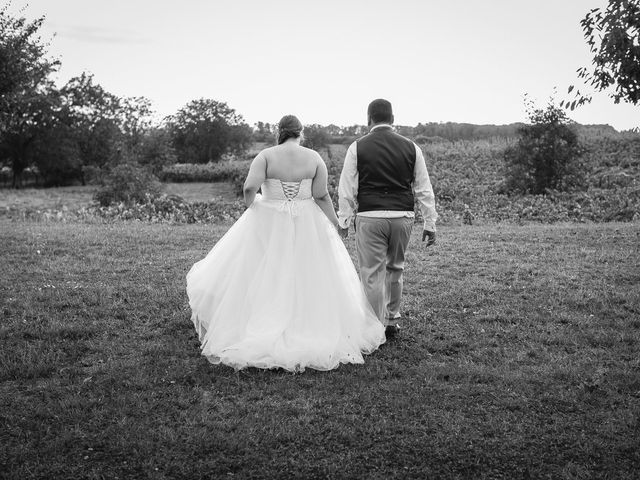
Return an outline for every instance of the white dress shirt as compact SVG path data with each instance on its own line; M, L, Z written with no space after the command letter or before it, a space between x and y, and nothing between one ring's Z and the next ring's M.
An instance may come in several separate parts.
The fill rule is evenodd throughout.
M346 154L338 188L339 200L339 208L338 215L339 225L343 228L347 228L353 219L357 210L357 200L359 175L357 167L357 142L353 142L348 149ZM423 154L419 146L414 143L416 151L416 159L414 169L414 180L412 185L415 197L418 201L420 210L423 217L425 230L436 231L435 223L437 218L435 207L435 198ZM379 210L356 213L359 216L381 218L393 218L406 217L413 218L415 215L414 211ZM371 130L378 128L392 128L388 125L376 125Z

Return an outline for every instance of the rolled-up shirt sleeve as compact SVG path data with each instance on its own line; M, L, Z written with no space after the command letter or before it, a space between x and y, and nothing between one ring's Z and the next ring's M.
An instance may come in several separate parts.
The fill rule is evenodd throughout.
M357 166L357 142L353 142L348 149L345 158L339 182L338 191L339 198L338 203L339 210L338 213L338 221L341 228L348 228L354 217L357 211L357 200L359 176Z
M419 206L424 222L424 229L436 232L436 221L438 216L435 207L435 198L423 154L419 146L416 143L416 160L414 168L414 194L419 204Z

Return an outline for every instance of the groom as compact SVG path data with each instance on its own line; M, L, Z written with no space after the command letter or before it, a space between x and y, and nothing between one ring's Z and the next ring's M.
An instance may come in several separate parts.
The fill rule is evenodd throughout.
M383 98L371 102L368 108L368 124L371 132L352 143L347 151L339 184L339 207L338 218L342 237L347 238L349 226L355 215L356 247L361 280L368 299L381 322L385 325L387 338L393 338L399 333L400 307L403 283L403 274L405 255L414 222L414 204L417 199L424 221L422 242L428 237L427 247L436 242L435 223L437 216L433 191L421 149L410 140L396 133L392 126L394 119L391 103Z

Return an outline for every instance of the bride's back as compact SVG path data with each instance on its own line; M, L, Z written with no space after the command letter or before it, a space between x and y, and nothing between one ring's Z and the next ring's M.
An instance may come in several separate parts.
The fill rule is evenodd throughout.
M294 142L286 142L284 143L264 150L263 152L266 162L266 178L271 178L278 179L285 182L296 182L306 179L311 179L315 177L318 163L318 154L313 150L300 146Z

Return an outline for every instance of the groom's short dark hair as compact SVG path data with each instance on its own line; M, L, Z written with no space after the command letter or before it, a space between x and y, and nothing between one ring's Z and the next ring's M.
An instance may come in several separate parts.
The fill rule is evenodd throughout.
M393 123L393 117L392 106L390 102L384 99L376 99L369 104L367 113L369 117L373 123Z

